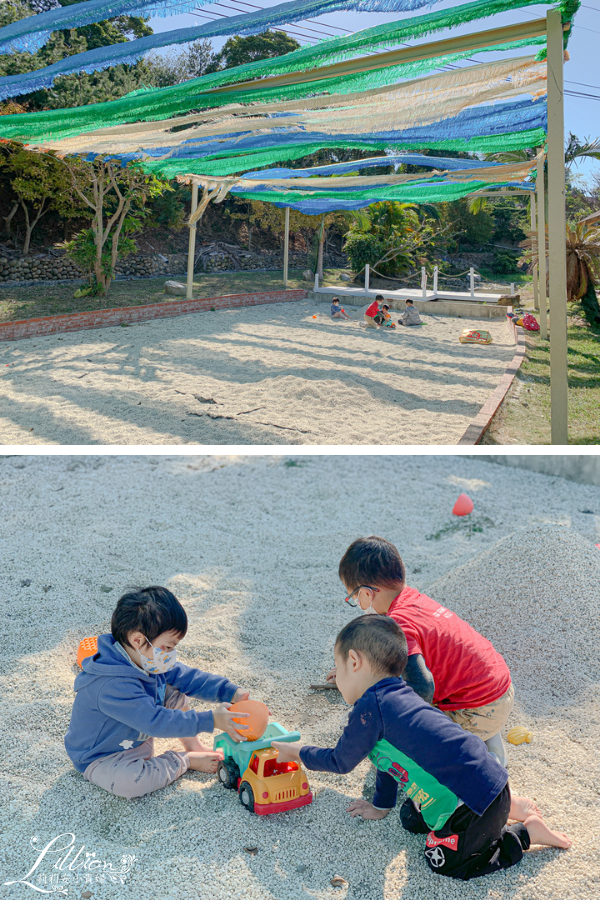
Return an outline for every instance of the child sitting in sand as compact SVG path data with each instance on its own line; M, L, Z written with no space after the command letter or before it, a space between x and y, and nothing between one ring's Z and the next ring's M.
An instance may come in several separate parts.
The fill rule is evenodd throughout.
M411 299L406 299L405 304L406 308L402 315L398 321L399 325L407 326L420 325L422 322L419 313Z
M350 319L351 317L346 313L344 309L340 307L340 303L339 298L335 297L332 299L331 310L331 314L332 318L340 319L341 318Z
M65 739L66 751L77 770L89 781L116 795L129 799L150 793L171 783L190 769L214 774L222 755L199 742L198 732L212 732L215 727L227 732L235 741L243 740L232 721L248 714L228 712L230 703L249 698L248 692L223 677L212 675L176 662L176 647L187 631L187 615L174 595L162 586L130 590L120 598L112 617L111 633L99 636L97 654L84 660L74 687L76 693L71 720ZM171 750L154 757L154 737L180 739L184 752ZM196 712L190 708L187 695L220 704L214 711Z
M508 762L500 733L513 707L514 695L510 672L506 663L490 642L454 613L417 590L406 586L404 565L396 547L384 538L371 536L353 541L339 564L339 576L348 593L346 601L364 612L372 612L393 618L406 635L409 655L404 679L423 699L436 705L451 719L483 740L504 766ZM335 683L336 676L333 669L326 678Z
M383 295L377 295L375 299L366 310L364 316L366 326L376 328L382 324L384 319L380 306L380 302L384 300Z
M392 619L380 615L357 618L342 629L337 638L334 651L338 686L346 702L353 706L347 724L334 750L273 741L279 761L300 761L307 769L346 774L368 756L378 770L373 804L364 799L353 800L346 809L353 816L360 815L364 819L382 819L396 806L398 784L408 795L400 810L401 823L409 832L427 834L424 852L431 871L465 881L515 865L532 843L568 849L572 842L563 834L549 830L532 799L511 796L507 772L485 749L481 741L448 719L444 714L421 699L401 678L407 658L407 644L403 632ZM517 820L508 826L507 819Z

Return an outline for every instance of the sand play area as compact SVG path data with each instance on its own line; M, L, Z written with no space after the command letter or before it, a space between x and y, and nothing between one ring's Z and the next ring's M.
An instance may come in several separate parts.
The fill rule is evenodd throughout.
M7 457L0 459L3 535L0 577L3 614L0 768L3 898L40 897L25 881L68 898L206 900L597 900L600 889L600 803L598 781L600 646L600 488L461 457L398 458L291 456L267 457ZM494 642L512 669L517 700L510 722L533 731L533 743L509 747L509 776L515 790L535 798L551 827L568 832L574 843L569 851L536 848L511 870L464 884L431 874L422 855L423 837L404 833L396 813L377 823L353 819L344 811L350 798L373 795L374 771L367 760L348 776L309 774L315 802L306 808L274 816L254 817L212 776L190 773L158 793L129 803L87 783L72 767L62 747L73 698L76 647L83 636L105 632L117 598L127 585L165 584L178 595L188 611L190 628L178 651L181 661L229 677L269 704L274 719L289 729L300 729L304 741L333 746L349 711L337 692L312 693L309 684L323 679L331 664L334 635L351 617L337 573L338 560L352 539L375 532L394 540L405 559L409 582L458 612ZM112 883L90 866L67 880L48 853L26 879L43 849L59 835L71 835L80 860L97 860L127 871L125 884ZM476 502L471 521L452 519L451 507L462 490ZM77 345L66 342L56 354L74 352ZM182 329L199 318L168 323ZM374 463L382 491L374 491ZM162 741L158 752L178 743Z
M361 310L352 310L354 322L331 321L323 305L304 301L203 313L124 327L115 327L0 343L0 440L4 445L19 444L194 444L217 445L272 444L456 444L495 387L514 354L514 345L504 321L470 320L428 315L422 327L379 332L363 327ZM492 345L461 345L457 338L466 327L487 328L493 335Z

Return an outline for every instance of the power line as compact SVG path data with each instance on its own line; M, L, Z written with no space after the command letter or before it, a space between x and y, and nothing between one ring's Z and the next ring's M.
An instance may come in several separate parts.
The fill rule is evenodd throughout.
M580 97L584 99L588 99L600 101L600 96L595 95L582 92L578 92L567 90L564 91L565 95L576 97Z
M590 85L586 83L582 83L573 81L565 80L566 85L567 84L574 84L588 87L600 90L600 86L594 85Z

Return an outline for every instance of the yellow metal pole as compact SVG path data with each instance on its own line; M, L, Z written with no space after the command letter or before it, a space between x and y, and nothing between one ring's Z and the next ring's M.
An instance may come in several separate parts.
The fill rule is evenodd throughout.
M547 314L546 271L546 239L544 181L544 156L538 157L536 182L537 194L537 217L538 239L538 257L539 263L538 267L539 287L540 333L542 339L548 339Z
M533 266L532 281L533 289L534 309L539 311L539 299L538 292L539 288L538 283L538 265ZM533 236L536 231L536 202L535 193L532 190L530 200L530 230Z
M187 265L186 299L191 299L193 292L193 282L195 255L195 250L196 232L197 224L194 222L189 228L188 260ZM198 205L198 182L192 182L191 187L191 216L196 212Z
M289 239L290 217L290 207L285 207L285 223L284 246L283 273L283 284L286 289L288 285L288 272L289 250Z
M568 396L566 242L565 180L564 144L563 35L560 9L552 9L547 15L548 118L548 228L550 335L551 417L551 444L568 444Z

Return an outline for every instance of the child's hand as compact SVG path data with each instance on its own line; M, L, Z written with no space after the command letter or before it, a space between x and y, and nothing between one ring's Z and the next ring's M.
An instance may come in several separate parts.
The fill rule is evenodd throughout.
M250 695L248 690L247 691L242 688L238 688L235 693L230 703L234 703L246 700L248 700Z
M301 762L300 755L300 750L304 745L299 742L292 743L280 741L271 741L271 747L278 751L278 762Z
M336 682L336 667L333 667L331 671L328 674L326 678L326 682L328 683L335 684Z
M237 729L247 729L248 726L234 721L234 717L237 719L250 716L248 714L229 710L230 703L222 703L213 711L214 727L227 733L234 741L238 742L245 741L245 737L241 735Z
M363 819L376 820L381 819L387 816L390 810L385 810L377 809L369 802L363 799L352 800L346 810L354 817L359 814Z

